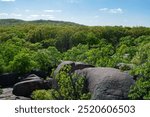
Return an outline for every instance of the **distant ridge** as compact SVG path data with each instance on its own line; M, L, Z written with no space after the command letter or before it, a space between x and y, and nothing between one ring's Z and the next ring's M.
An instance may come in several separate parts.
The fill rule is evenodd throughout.
M25 24L30 24L28 23L35 24L43 24L58 25L63 25L76 26L74 25L78 26L82 26L81 25L76 23L64 21L60 21L48 20L38 20L28 21L17 19L0 19L0 24L1 26L10 25Z
M0 19L0 25L10 25L22 23L25 22L23 20L15 19Z

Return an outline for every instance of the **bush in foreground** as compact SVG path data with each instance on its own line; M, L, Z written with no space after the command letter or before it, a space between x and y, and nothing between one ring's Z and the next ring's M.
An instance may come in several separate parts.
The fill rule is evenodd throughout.
M86 100L91 98L91 94L88 91L85 86L85 78L77 75L75 74L70 73L71 69L71 66L64 66L56 76L56 79L58 83L58 89L44 90L38 90L33 92L31 97L34 99L39 100Z
M32 93L31 98L35 100L52 100L56 99L57 95L58 95L56 91L52 89L50 90L37 90ZM55 95L56 95L56 96L55 97Z
M149 101L150 97L150 64L148 61L147 63L143 63L145 64L139 66L135 69L132 71L132 74L136 75L140 78L136 81L135 85L132 86L130 91L129 94L129 98L132 99L137 100L141 99L139 100L143 99L147 100L148 99Z

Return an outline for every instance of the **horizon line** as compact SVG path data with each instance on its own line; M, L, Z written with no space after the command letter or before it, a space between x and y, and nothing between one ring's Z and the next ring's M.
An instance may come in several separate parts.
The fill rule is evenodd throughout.
M94 27L101 26L108 27L106 26L110 27L108 26L113 27L132 27L130 28L137 27L143 27L150 28L150 26L138 25L91 25L83 24L76 22L64 20L59 20L45 19L35 19L31 20L33 19L30 20L24 19L10 18L0 18L0 20L19 20L27 22L36 21L42 20L40 21L44 20L42 21L48 21L61 22L72 23L80 25Z

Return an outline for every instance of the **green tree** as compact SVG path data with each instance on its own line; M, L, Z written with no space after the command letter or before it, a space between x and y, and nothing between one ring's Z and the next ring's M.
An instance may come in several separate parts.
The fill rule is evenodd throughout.
M79 61L83 61L87 59L87 56L86 58L85 54L88 50L88 46L87 45L83 45L79 44L79 45L68 50L67 52L63 53L63 60Z
M38 51L35 55L34 60L37 62L39 69L43 70L48 72L50 68L51 70L52 68L57 66L61 59L61 53L54 47L49 47L48 49L44 49L38 50Z
M82 30L80 31L75 32L72 36L72 46L77 46L79 44L87 44L87 40L86 42L87 38L87 32Z
M66 28L60 29L62 30L58 33L57 38L56 46L59 51L64 52L71 48L73 44L72 43L72 36L73 32L72 28L68 27L64 27Z
M140 65L146 62L150 59L150 43L146 43L145 45L145 43L141 43L138 47L138 49L136 53L131 62L137 65Z
M13 61L10 61L10 66L9 64L10 71L16 72L21 74L29 72L34 69L36 65L35 60L34 62L32 57L30 53L29 55L30 52L26 50L23 50L21 51L14 57Z
M1 51L0 52L3 57L6 64L7 66L11 60L12 61L15 55L17 55L17 54L21 49L21 47L14 44L11 43L13 42L7 41L6 43L2 44L2 46L0 48Z
M56 44L57 40L52 38L44 40L41 42L43 47L46 48L48 48L50 46L56 46Z
M139 77L140 78L136 81L135 85L132 86L130 91L129 94L129 98L132 99L137 99L135 100L140 99L150 99L150 62L147 62L139 66L133 70L132 69L132 73L131 71L132 75L135 75Z
M99 43L99 41L95 35L93 34L95 33L89 32L87 35L87 43L89 46L94 45Z

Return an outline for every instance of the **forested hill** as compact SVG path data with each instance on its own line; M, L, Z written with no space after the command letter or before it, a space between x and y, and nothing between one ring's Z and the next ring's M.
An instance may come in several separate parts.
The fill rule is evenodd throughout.
M57 25L62 25L75 26L79 26L79 24L71 22L60 21L46 20L40 20L26 21L18 19L0 19L0 26L6 26L10 25L8 26L13 25L28 24L42 24Z

